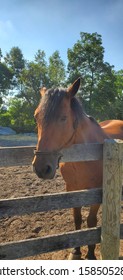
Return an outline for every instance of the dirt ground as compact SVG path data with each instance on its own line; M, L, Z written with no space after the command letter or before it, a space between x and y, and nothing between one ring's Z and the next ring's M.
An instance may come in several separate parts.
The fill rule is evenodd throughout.
M74 225L73 220L72 209L67 209L69 210L54 211L21 216L8 217L0 220L0 243L11 241L16 241L25 239L29 239L49 235L66 232L74 230ZM51 193L61 192L65 191L65 187L63 179L58 171L54 179L44 181L38 178L33 172L31 166L20 166L18 167L0 168L0 198L2 199L20 197L28 196L32 196ZM33 257L29 257L25 259L50 260L60 260L67 259L71 249L60 251L45 254L37 255ZM88 208L83 207L82 211L83 221L82 225L83 229L87 227L86 221L88 213ZM96 247L96 255L97 259L100 259L100 247L99 243ZM82 257L84 260L87 252L87 248L86 246L82 248ZM101 223L101 208L98 214L98 225L102 224ZM120 255L123 255L123 240L120 247ZM123 223L123 216L122 221Z

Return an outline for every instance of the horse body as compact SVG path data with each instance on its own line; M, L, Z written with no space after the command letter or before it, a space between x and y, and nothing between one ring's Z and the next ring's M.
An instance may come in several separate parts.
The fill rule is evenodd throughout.
M107 135L108 136L113 139L119 139L117 138L123 139L123 121L119 120L106 120L108 121L104 121L100 123L100 125Z
M64 179L66 183L66 187L67 191L78 190L93 188L100 187L102 183L102 161L99 162L95 161L87 161L89 162L85 162L61 163L60 166L61 172ZM84 116L84 118L76 130L75 135L72 142L70 143L71 145L75 144L79 144L84 143L82 144L91 143L103 143L105 138L107 138L106 134L105 133L95 121L96 120L91 120L86 116ZM85 127L87 128L85 129L83 128Z
M61 163L60 166L61 172L64 179L66 183L66 187L67 191L72 191L73 189L73 184L74 186L74 190L80 190L85 189L96 188L102 186L102 161L89 161L91 162L65 163ZM114 139L123 139L123 121L117 120L112 120L101 122L98 126L98 123L92 118L90 118L85 115L84 118L78 127L73 140L69 145L77 144L96 143L104 143L104 140L109 138ZM84 126L83 128L83 124L84 122Z
M33 162L33 166L36 173L40 178L49 179L53 178L57 165L56 160L54 164L52 159L53 155L58 161L58 153L56 156L56 152L63 148L67 148L74 144L89 143L103 143L106 138L116 138L123 139L123 121L114 120L105 121L98 124L93 118L88 116L83 112L82 108L74 96L79 88L80 82L79 78L73 85L66 90L47 91L44 88L41 92L42 100L35 112L38 128L38 137L37 150ZM103 168L103 162L101 161L76 162L66 163L60 163L60 170L66 184L66 191L73 191L94 188L98 188L102 186ZM90 211L87 220L88 227L95 227L97 223L97 218L96 216L100 205L95 205L90 207ZM81 214L81 208L74 208L73 211L75 226L76 231L81 228L82 219ZM94 259L95 257L94 253L95 245L88 245L88 259ZM76 247L72 253L72 259L76 259L81 257L80 247Z
M60 165L61 173L66 183L66 189L67 191L80 190L94 188L98 188L102 186L103 168L103 162L101 161L87 161L89 162L85 162L61 163ZM70 144L91 143L103 143L105 138L107 138L107 137L105 133L96 122L90 119L86 116L84 116L84 118L77 128L73 142ZM95 227L97 223L97 219L96 216L100 205L95 205L90 207L90 212L88 217L87 222L88 227ZM77 230L81 229L82 219L81 212L81 208L74 208L73 211L74 220L75 224L75 229ZM80 259L81 257L81 253L80 248L75 248L72 252L69 257L69 259ZM87 258L91 259L95 259L94 253L95 245L92 245L88 246L89 250L88 251ZM84 123L84 128L83 126Z

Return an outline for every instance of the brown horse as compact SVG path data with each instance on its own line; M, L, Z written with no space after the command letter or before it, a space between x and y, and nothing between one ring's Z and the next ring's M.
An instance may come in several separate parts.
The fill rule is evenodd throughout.
M114 120L102 122L99 126L95 119L87 115L83 110L82 106L76 98L75 95L80 87L80 79L78 79L67 89L51 89L47 90L46 88L41 89L41 101L34 114L37 122L38 132L38 141L33 162L33 167L38 177L46 179L52 179L55 174L59 159L59 151L63 148L69 147L73 144L88 143L103 143L105 138L118 138L123 139L123 121ZM102 161L90 161L88 162L82 162L60 163L60 168L62 176L66 183L66 191L72 191L102 187ZM95 205L90 207L89 214L87 220L88 227L95 227L97 223L97 213L100 205ZM73 211L75 225L75 229L78 230L81 228L82 219L81 214L81 208L74 208ZM71 259L80 259L81 257L80 247L76 247L71 254ZM94 250L96 245L88 245L88 259L95 259Z

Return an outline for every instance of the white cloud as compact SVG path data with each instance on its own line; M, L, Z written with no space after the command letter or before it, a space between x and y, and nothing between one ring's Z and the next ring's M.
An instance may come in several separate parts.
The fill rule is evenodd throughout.
M10 38L10 36L14 33L15 29L11 21L9 20L4 21L0 20L0 38L2 39L6 39Z

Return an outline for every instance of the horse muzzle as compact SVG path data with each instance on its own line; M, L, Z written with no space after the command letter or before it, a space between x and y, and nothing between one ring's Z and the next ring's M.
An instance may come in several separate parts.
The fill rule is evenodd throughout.
M55 175L56 171L56 170L59 166L59 162L62 156L59 152L43 152L35 150L34 151L35 156L32 163L33 167L33 170L39 178L46 179L53 179Z

